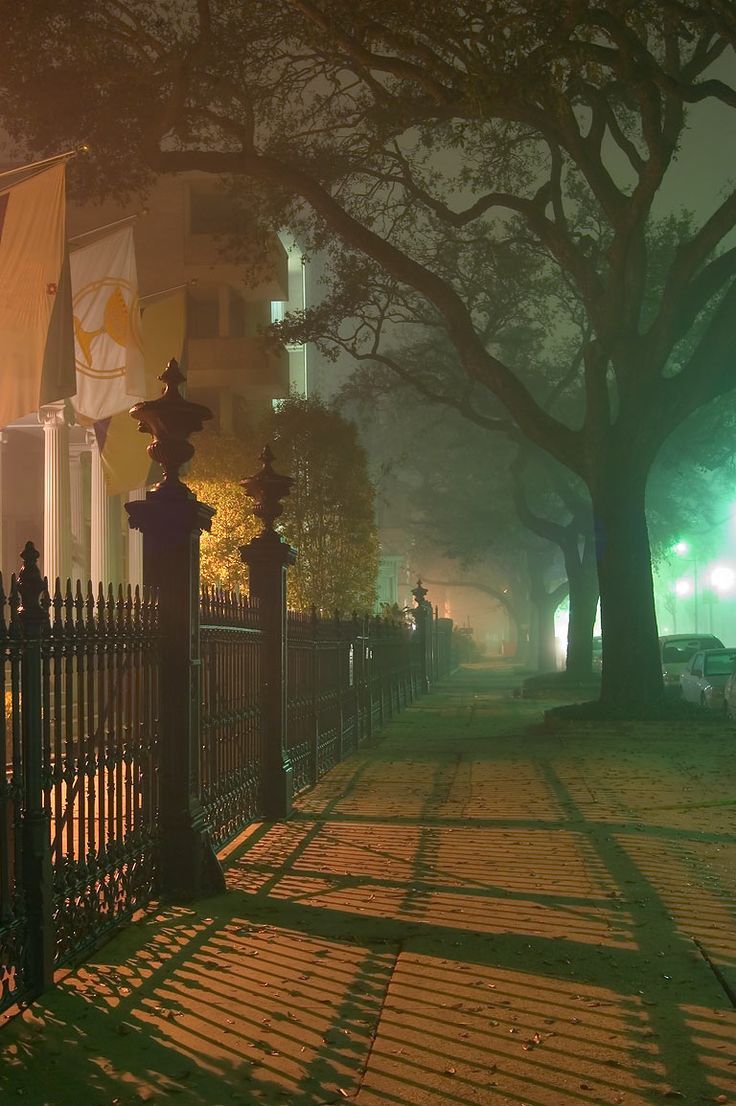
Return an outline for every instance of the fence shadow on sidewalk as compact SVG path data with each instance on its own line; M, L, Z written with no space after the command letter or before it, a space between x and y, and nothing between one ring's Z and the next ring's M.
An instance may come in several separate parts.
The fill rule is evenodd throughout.
M229 895L144 916L0 1036L0 1087L18 1086L34 1106L178 1101L198 1106L243 1102L319 1106L357 1096L358 1106L450 1106L486 1102L491 1091L527 1106L581 1106L596 1101L642 1106L674 1091L688 1102L711 1101L734 1090L736 1019L732 1008L689 937L699 934L725 967L736 964L736 941L719 885L704 886L695 867L706 844L735 845L732 833L692 831L671 815L623 821L614 801L593 804L574 765L576 751L555 740L524 737L518 723L534 711L509 704L509 740L490 747L479 738L483 720L461 727L440 756L436 731L423 741L431 712L426 699L389 728L382 745L339 767L301 801L294 820L257 827L229 851ZM451 701L438 693L436 713L446 727Z

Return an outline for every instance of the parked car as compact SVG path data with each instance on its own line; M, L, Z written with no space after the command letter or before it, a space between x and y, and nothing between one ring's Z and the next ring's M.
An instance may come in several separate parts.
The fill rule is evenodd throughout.
M686 669L688 663L697 652L712 649L725 648L723 642L718 638L710 634L675 634L660 637L659 641L665 691L680 693L680 677Z
M720 712L724 710L724 694L727 680L736 670L736 649L721 648L701 651L694 654L680 678L683 699Z
M736 669L727 679L724 689L724 697L723 706L724 716L729 719L736 720Z

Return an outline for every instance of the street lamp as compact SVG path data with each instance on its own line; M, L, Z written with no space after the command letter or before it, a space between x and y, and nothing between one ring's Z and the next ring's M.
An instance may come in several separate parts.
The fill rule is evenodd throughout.
M736 580L736 573L729 565L717 564L710 569L709 576L710 589L709 596L710 601L709 608L709 630L713 634L713 606L721 598L733 590Z
M694 632L697 633L699 629L698 616L698 568L697 557L692 551L688 541L680 540L673 545L672 550L675 554L686 562L691 564L693 568L693 586L692 590L693 598L693 608ZM685 583L687 581L678 581L676 585L676 592L681 595L687 594L687 591L678 591L678 585Z
M736 573L732 568L727 565L715 565L711 571L710 578L711 585L719 592L724 592L732 590L736 581Z

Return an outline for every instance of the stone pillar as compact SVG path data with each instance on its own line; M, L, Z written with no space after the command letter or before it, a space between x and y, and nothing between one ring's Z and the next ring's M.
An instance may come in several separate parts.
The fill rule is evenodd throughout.
M282 512L281 500L289 493L293 479L274 472L272 466L273 454L267 445L260 456L264 464L257 474L241 482L248 496L256 501L253 512L264 524L261 532L240 550L242 560L249 566L249 592L258 602L264 635L264 651L261 666L261 716L265 732L264 815L269 820L284 819L291 813L293 786L293 769L287 754L287 568L295 562L296 552L274 529L274 521Z
M63 405L42 407L38 415L44 429L44 530L43 573L48 579L51 592L57 576L64 582L71 574L70 479L69 464L69 430L65 417Z
M160 718L160 763L159 792L160 870L161 891L168 897L189 899L225 891L224 877L212 845L200 802L200 710L201 688L199 612L200 571L199 560L201 531L210 529L214 509L199 501L179 478L179 470L195 451L187 439L212 414L207 407L184 400L177 389L184 379L174 359L160 377L166 387L160 398L135 404L130 413L153 438L148 454L164 468L164 480L146 492L145 499L125 503L132 527L143 532L144 579L157 590L161 639L160 694L163 707Z
M112 496L108 494L98 443L94 440L91 451L91 552L90 576L95 590L99 583L116 585L121 581L120 558L121 526L120 509L120 497L116 495Z
M21 714L23 819L17 829L22 839L20 885L25 896L26 930L24 975L26 984L34 997L52 984L54 976L53 876L51 862L49 813L44 807L44 782L51 765L44 763L42 637L49 629L47 609L42 599L44 584L37 564L39 553L29 541L21 554L23 564L17 583L20 600L18 615L23 637L21 656L22 709Z
M127 582L134 588L143 586L143 537L141 532L130 527L128 534L128 563ZM133 490L129 494L129 502L141 502L145 500L146 494L146 488Z
M430 691L430 677L432 673L432 633L434 612L431 603L426 599L427 589L422 586L421 578L412 592L416 605L413 613L416 627L417 645L419 656L419 692Z

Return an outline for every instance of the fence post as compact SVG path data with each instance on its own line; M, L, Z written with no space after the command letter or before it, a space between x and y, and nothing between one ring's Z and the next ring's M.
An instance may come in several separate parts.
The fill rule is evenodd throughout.
M20 603L18 611L22 634L21 673L21 722L23 774L22 879L27 919L27 945L24 972L30 994L35 996L52 984L55 947L53 912L53 876L51 864L49 814L44 808L43 793L42 657L42 637L48 622L48 612L42 601L45 585L37 565L39 553L29 540L21 553L22 565L17 581Z
M179 468L195 454L188 435L201 429L204 420L212 417L208 408L183 399L178 386L185 380L173 358L159 379L166 385L160 398L135 404L130 413L139 423L139 428L154 437L147 451L164 468L164 479L146 493L146 499L125 503L131 528L143 531L144 581L157 589L161 637L160 678L160 790L159 794L160 862L160 887L166 896L189 898L224 892L224 877L203 818L200 800L200 715L201 681L199 615L200 593L200 534L210 529L214 509L199 501L179 477Z
M264 654L262 668L262 719L265 731L266 747L264 814L268 820L284 819L292 812L293 769L288 757L287 742L287 568L295 563L297 551L276 532L273 525L283 510L281 501L290 491L294 479L274 472L272 465L274 455L267 444L261 454L262 466L258 473L240 482L248 497L254 500L253 513L264 523L261 532L240 549L240 556L249 569L249 590L259 603L264 633Z
M374 639L371 631L372 621L370 616L364 616L362 623L362 650L363 698L365 721L364 735L366 740L371 740L373 735L373 689L372 685L373 673L373 651Z
M310 780L312 784L316 783L319 777L319 772L320 704L319 700L320 692L319 676L320 672L319 645L319 623L317 609L312 605L310 615L311 640L310 649L310 705L311 715L310 738L310 757L311 771Z
M335 690L337 706L336 719L337 753L338 763L344 759L344 706L343 699L345 687L343 676L343 624L339 610L335 609L333 621L334 629L334 667L333 671L335 683Z
M419 693L428 692L430 688L431 658L431 644L433 612L431 604L426 600L427 590L419 579L416 586L411 593L414 597L416 606L413 612L416 626L417 644L419 655Z

